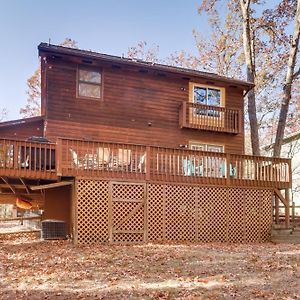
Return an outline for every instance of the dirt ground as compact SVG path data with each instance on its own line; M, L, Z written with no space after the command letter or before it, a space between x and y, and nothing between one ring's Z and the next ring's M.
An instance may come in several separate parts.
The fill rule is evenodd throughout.
M83 246L74 246L70 241L43 241L31 239L0 240L0 299L300 299L300 245L288 245L260 244L240 245L218 244L170 244L158 245L154 244L130 246L109 246L105 245Z

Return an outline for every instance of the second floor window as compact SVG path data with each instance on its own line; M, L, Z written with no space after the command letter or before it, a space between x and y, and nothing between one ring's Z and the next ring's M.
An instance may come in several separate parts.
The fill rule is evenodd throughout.
M102 79L101 72L96 70L92 70L81 68L79 68L78 71L78 92L77 90L78 97L101 99Z
M215 110L213 107L219 107L224 106L225 90L222 88L211 86L202 85L194 83L191 83L192 86L190 98L191 102L195 103L195 107L194 112L195 115L205 115L215 117L220 117L220 109L216 108ZM211 108L207 108L207 106L212 106Z
M221 91L218 89L207 88L198 86L195 86L194 89L194 102L207 105L216 106L220 106L221 102Z

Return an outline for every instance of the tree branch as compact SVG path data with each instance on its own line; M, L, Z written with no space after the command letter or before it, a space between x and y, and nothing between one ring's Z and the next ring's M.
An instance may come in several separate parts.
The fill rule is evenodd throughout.
M300 74L300 66L299 68L293 75L293 80L295 80Z

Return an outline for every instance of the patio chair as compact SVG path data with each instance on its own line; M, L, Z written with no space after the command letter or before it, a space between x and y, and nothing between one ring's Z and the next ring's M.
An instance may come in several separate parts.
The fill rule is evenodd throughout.
M118 168L124 169L128 169L131 163L131 150L129 149L123 149L119 148L118 151L116 165L117 163Z
M236 178L237 176L237 169L235 165L234 167L231 163L230 165L230 177Z
M190 159L186 158L187 159L183 159L183 170L184 176L191 176L195 174L195 170L194 165L191 161Z
M200 164L199 165L194 163L193 159L187 158L185 159L183 159L183 175L186 176L203 176L203 168L202 163Z
M27 155L25 160L23 161L21 161L21 168L28 168L29 166L29 155Z
M85 168L86 164L81 160L79 158L77 153L72 148L68 149L70 150L72 156L73 166L74 164L76 168Z
M146 153L145 153L141 156L138 166L138 171L141 172L146 172Z
M110 162L111 157L110 150L109 148L98 147L97 150L97 166L106 167Z

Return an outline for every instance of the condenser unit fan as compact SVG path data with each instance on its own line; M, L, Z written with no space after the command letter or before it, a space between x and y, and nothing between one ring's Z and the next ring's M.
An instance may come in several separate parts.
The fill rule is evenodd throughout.
M46 240L65 239L67 238L66 228L66 224L64 221L58 220L45 220L41 222L42 224L42 238Z

